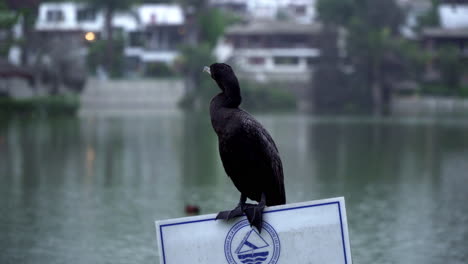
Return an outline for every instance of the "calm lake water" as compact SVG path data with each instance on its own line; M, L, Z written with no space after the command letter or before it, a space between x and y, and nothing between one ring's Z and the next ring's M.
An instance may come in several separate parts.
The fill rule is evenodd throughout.
M0 121L0 263L158 263L154 225L154 220L184 216L184 205L199 204L203 213L212 213L233 207L237 203L239 194L225 174L218 155L216 137L210 125L208 115L175 113L122 117L86 117L67 119L30 119L20 118ZM468 118L435 118L317 117L301 115L256 115L270 132L277 143L283 160L288 203L340 196L346 197L352 252L354 263L468 263Z

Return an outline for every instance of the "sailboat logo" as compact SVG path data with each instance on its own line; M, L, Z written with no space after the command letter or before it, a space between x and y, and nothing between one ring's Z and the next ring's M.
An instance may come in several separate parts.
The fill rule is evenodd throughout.
M274 264L279 260L280 246L279 238L273 227L264 221L261 234L255 229L251 228L247 220L243 220L234 225L228 233L225 243L225 252L226 258L230 264Z
M235 252L236 252L238 257L242 263L249 264L260 264L264 262L267 258L269 254L268 248L269 244L252 228L247 234L242 241Z

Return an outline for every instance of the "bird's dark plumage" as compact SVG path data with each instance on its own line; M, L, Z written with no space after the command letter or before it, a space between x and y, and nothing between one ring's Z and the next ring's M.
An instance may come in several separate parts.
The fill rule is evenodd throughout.
M220 156L227 175L231 178L234 184L241 193L241 200L239 206L231 211L221 212L217 217L229 219L245 212L251 224L255 225L261 232L261 215L264 205L270 206L284 204L286 202L284 186L282 163L275 143L265 128L247 112L239 108L241 101L240 87L237 78L229 65L221 63L215 63L210 66L210 74L222 91L212 99L210 106L210 112L212 125L218 137ZM253 205L245 204L246 197L259 202L259 205Z

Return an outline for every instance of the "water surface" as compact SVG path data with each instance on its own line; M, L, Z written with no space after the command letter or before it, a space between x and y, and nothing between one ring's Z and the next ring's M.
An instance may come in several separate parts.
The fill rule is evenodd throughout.
M0 121L0 263L158 263L153 220L184 216L184 205L199 204L203 213L212 213L232 207L237 203L239 194L224 173L217 151L217 142L207 115L169 113L137 116L27 119L16 118ZM423 117L403 118L347 117L317 117L291 114L287 115L257 115L276 141L283 160L288 203L339 196L346 197L352 254L354 263L468 263L468 119Z

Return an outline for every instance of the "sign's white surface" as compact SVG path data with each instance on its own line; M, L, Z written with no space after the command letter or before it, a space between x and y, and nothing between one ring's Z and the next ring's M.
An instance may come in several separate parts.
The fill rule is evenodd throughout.
M260 234L256 229L251 228L245 216L228 221L220 220L215 220L216 214L156 221L156 232L161 264L190 263L219 263L242 264L307 263L352 264L344 198L336 198L270 207L266 208L263 215L264 225Z

